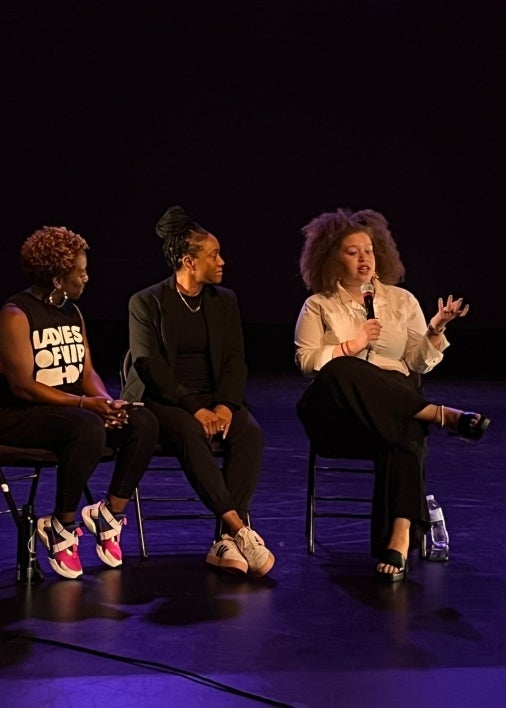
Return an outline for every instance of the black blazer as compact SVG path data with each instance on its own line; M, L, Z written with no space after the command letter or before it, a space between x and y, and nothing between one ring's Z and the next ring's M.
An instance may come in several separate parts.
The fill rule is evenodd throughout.
M133 365L130 370L121 397L132 402L147 397L172 405L180 406L184 397L187 401L192 392L176 379L175 370L177 347L177 334L180 316L180 302L175 286L175 274L167 279L134 294L129 300L129 338ZM206 320L209 337L209 350L212 374L215 383L214 404L227 403L239 407L243 404L247 377L242 328L236 295L232 290L219 286L205 285L203 289L202 308Z

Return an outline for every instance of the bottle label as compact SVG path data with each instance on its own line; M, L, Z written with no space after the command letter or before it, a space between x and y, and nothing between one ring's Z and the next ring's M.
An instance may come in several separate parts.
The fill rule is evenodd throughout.
M443 512L441 507L439 507L435 509L431 509L429 513L430 517L430 519L432 523L440 521L444 521L444 519Z

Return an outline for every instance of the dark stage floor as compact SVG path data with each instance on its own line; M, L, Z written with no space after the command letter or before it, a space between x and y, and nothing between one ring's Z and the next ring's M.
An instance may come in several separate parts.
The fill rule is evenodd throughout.
M112 708L130 706L247 706L256 704L302 707L394 708L398 706L503 707L506 703L506 590L504 529L506 453L504 441L506 383L502 382L428 380L425 387L434 400L488 413L494 421L484 440L474 445L436 431L430 437L427 490L442 502L450 534L451 560L443 564L425 562L412 555L408 581L387 586L375 580L369 549L368 520L317 519L316 555L307 554L304 527L307 442L293 410L304 383L298 375L252 376L249 388L249 401L266 434L264 470L252 511L253 526L264 536L278 560L268 579L254 580L221 576L203 563L213 531L213 521L146 522L149 559L140 561L133 508L122 539L126 560L121 570L106 570L99 564L90 534L81 538L81 556L86 571L82 581L59 580L49 569L43 548L38 555L46 576L43 584L29 589L15 584L15 527L8 515L0 516L1 704L7 708L96 706ZM52 505L54 473L46 470L37 496L37 513L48 513ZM90 487L97 498L107 486L108 470L106 464L96 471ZM150 473L144 483L157 489L168 485L168 477Z

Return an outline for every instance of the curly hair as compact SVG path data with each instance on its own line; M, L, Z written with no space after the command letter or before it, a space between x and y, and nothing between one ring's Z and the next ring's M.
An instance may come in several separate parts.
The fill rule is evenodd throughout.
M365 232L370 236L373 245L377 275L384 284L396 284L403 280L405 272L396 244L388 227L388 222L381 213L368 209L354 212L350 209L340 208L333 212L326 212L311 220L302 230L305 239L300 258L300 273L304 283L311 292L330 295L336 292L337 285L343 275L343 267L337 256L344 238L354 233Z
M195 258L201 249L201 244L209 234L207 230L189 217L181 206L171 206L160 219L155 228L156 233L164 242L162 247L165 259L170 267L175 271L180 269L185 255Z
M81 250L87 250L89 246L83 237L62 226L46 226L35 231L31 236L26 239L21 248L21 266L30 279L32 283L44 287L52 287L52 277L64 275L72 270L77 252Z

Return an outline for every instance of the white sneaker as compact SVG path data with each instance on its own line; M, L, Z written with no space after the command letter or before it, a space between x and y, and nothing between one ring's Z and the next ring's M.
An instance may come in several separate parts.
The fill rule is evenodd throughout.
M254 531L248 527L242 527L235 536L234 540L240 552L247 561L250 572L254 575L260 577L268 573L274 565L275 561L274 555L266 548L263 539Z
M248 570L248 564L245 558L240 552L233 538L227 534L222 534L221 538L212 545L206 557L206 562L228 572L238 574L246 574Z

